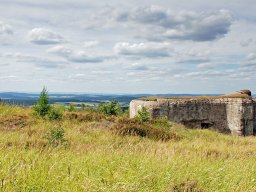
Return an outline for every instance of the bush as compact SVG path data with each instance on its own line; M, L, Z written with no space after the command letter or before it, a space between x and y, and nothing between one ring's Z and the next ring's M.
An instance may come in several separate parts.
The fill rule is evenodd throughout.
M167 117L159 117L161 118L157 118L150 121L154 126L161 128L170 128L172 125L168 119Z
M74 104L70 103L68 110L69 112L73 112L76 111L76 106L75 108Z
M86 108L86 106L83 102L81 105L81 109L80 110L84 111Z
M114 100L106 103L103 103L98 106L98 111L103 113L107 115L112 115L116 116L122 113L122 110L120 104L119 105L118 101Z
M112 130L113 132L119 135L125 136L126 135L135 136L146 137L155 140L167 141L172 139L175 140L180 140L181 138L180 136L173 132L171 132L167 129L163 128L159 128L155 127L150 124L144 123L141 122L136 119L120 118L113 127Z
M105 115L101 113L97 112L90 110L92 111L76 112L69 112L65 113L65 118L69 119L70 120L76 120L80 122L84 122L99 121L105 119L106 119Z
M145 106L142 106L141 110L138 111L136 116L136 120L137 119L141 122L148 122L150 119L150 114L148 110L147 110Z
M51 108L48 113L47 116L49 119L50 120L61 120L63 116L63 113L60 108L52 107Z
M44 87L40 94L39 98L36 104L33 108L37 116L38 114L41 117L45 117L47 115L51 108L49 104L49 101L48 92L45 87Z
M49 144L55 147L59 146L60 145L66 144L68 143L66 139L64 137L65 132L64 132L63 128L62 128L58 126L56 127L55 127L49 130L46 134L46 139L47 139Z

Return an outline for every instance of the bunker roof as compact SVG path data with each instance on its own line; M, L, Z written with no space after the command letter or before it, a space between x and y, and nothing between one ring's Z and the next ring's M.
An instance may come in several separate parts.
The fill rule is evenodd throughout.
M251 91L246 89L238 91L237 92L231 93L225 95L213 96L178 96L158 96L142 97L137 100L150 101L155 101L163 99L174 100L212 100L217 99L234 98L251 99L253 99L254 100L252 96L251 95Z

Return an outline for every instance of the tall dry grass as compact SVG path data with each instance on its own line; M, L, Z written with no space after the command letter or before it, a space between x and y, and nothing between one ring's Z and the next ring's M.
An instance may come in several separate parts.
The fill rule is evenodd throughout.
M0 105L0 191L116 191L137 191L162 191L166 192L177 191L224 191L256 191L256 141L254 137L236 137L205 130L190 130L180 125L163 121L157 122L153 121L147 124L141 124L125 117L105 117L104 115L90 112L67 113L62 121L49 121L33 117L30 109ZM46 136L54 126L60 126L64 131L64 139L68 141L69 145L52 146ZM175 135L175 137L166 140L151 138L152 131L161 131L163 128L166 134ZM131 127L146 130L149 135L132 134L128 131ZM117 130L127 130L121 134Z

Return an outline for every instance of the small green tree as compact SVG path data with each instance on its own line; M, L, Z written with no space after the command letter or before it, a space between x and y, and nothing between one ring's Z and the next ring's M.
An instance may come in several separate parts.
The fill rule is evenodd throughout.
M51 108L51 106L49 104L49 98L47 89L44 87L40 94L39 98L36 104L33 108L36 114L42 117L45 117L49 112Z
M143 107L137 112L136 118L141 122L148 122L150 119L150 113L145 106L141 106Z
M122 112L122 110L120 104L119 105L118 101L114 100L106 103L103 103L98 106L98 111L102 112L107 115L116 115L114 116L121 114Z
M48 141L51 146L56 147L64 144L67 145L68 143L68 142L65 138L65 132L63 128L59 126L55 126L57 127L54 127L48 130L48 131L45 136L45 137Z

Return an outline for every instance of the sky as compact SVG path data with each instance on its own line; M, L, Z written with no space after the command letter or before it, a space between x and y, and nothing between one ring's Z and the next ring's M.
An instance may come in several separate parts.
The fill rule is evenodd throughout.
M0 92L12 91L21 92L39 92L45 85L50 92L108 93L124 94L145 93L183 93L216 94L226 93L244 89L249 89L256 94L256 5L255 0L217 0L213 1L205 0L131 0L127 1L113 0L90 1L84 0L0 0Z

